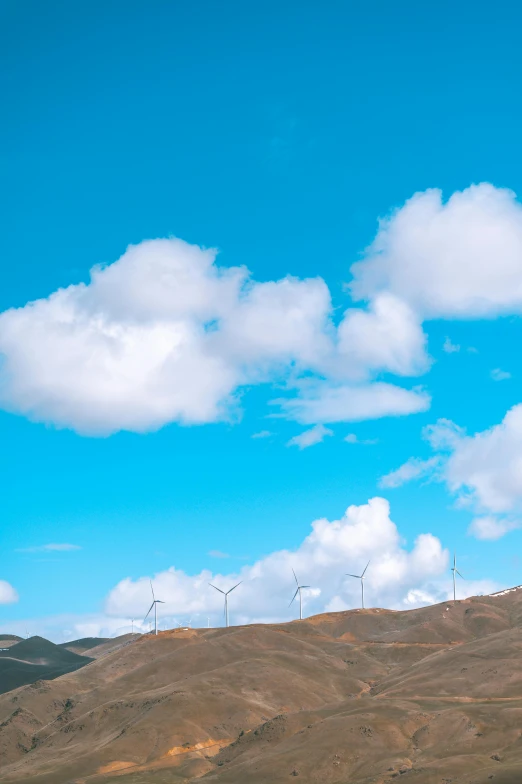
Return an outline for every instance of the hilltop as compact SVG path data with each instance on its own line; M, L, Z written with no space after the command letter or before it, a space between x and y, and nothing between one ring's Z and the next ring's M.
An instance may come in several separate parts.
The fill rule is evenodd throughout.
M330 613L291 623L212 629L175 630L138 638L51 682L41 681L0 696L0 759L2 783L36 784L183 784L200 780L214 784L278 784L292 780L325 784L389 784L403 777L416 784L491 784L518 784L522 779L521 721L522 715L522 589L404 612L376 609Z

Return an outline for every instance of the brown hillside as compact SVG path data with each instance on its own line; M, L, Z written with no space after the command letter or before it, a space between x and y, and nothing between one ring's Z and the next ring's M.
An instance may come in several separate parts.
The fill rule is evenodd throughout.
M235 784L297 781L330 784L388 784L400 778L419 784L520 784L522 777L522 589L496 596L482 597L399 613L379 609L327 614L288 624L164 632L127 641L78 670L51 681L40 681L0 696L0 778L3 783L46 784L178 784L195 781Z

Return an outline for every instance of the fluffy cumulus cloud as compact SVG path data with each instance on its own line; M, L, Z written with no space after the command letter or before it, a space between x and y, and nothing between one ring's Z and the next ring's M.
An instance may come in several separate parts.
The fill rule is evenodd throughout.
M166 602L158 607L161 617L200 620L211 616L213 624L219 622L223 609L223 596L209 587L209 581L225 590L242 580L241 586L230 595L230 612L232 623L285 620L295 617L295 608L287 607L295 589L292 568L302 582L312 587L302 594L307 614L360 606L360 587L358 582L346 576L346 572L358 573L370 559L366 587L367 602L373 606L403 608L445 599L449 594L448 554L437 538L428 533L419 534L411 549L406 548L395 524L391 519L389 505L385 499L377 497L360 506L350 506L340 519L331 521L323 518L312 523L311 531L295 551L279 550L233 574L214 574L206 570L194 576L173 568L154 576L154 589L157 597ZM106 613L118 617L143 617L151 603L149 577L135 580L125 578L111 592L107 599Z
M445 202L437 189L416 194L379 225L378 233L360 261L352 265L351 298L338 317L328 287L321 277L302 279L289 277L261 282L254 281L245 267L227 268L216 263L216 251L190 245L178 239L150 240L129 248L117 262L92 268L90 281L55 291L48 297L0 314L0 406L31 418L91 435L105 435L122 429L145 433L169 422L195 424L238 419L243 390L255 384L286 383L287 397L279 402L281 415L312 425L410 414L428 409L431 397L421 388L406 388L402 379L426 373L431 364L422 323L433 318L480 318L522 312L522 207L512 192L482 183L454 194ZM453 353L458 348L448 338L443 349ZM400 385L378 376L393 373ZM506 372L496 369L493 378L506 378Z
M415 195L402 207L381 223L378 234L361 261L352 266L353 279L351 290L355 298L372 300L382 292L391 294L407 303L422 320L429 318L465 318L486 317L522 311L522 205L517 201L513 192L483 183L455 193L444 203L441 190L433 189Z
M0 604L9 604L17 602L19 597L15 589L11 585L11 584L4 580L0 580Z
M213 572L207 569L193 576L173 567L157 574L136 579L126 578L120 581L107 596L104 612L81 615L60 615L0 624L0 633L38 634L58 642L89 636L114 636L131 632L148 630L150 617L144 620L152 600L150 582L152 578L156 598L166 603L158 605L158 625L160 629L173 628L177 625L218 626L223 624L223 596L211 588L209 582L224 590L243 582L228 598L231 624L289 621L296 617L298 607L288 605L295 591L293 568L301 582L311 587L303 593L304 615L338 611L360 607L360 581L346 576L347 571L358 575L369 561L365 586L365 602L367 606L406 609L448 600L452 595L449 555L437 537L423 532L408 547L390 516L389 503L383 498L375 497L366 504L350 506L338 520L317 519L311 525L311 529L297 549L276 551L237 572ZM459 580L458 598L497 591L503 586L488 580Z
M368 310L353 308L347 310L339 326L339 352L346 360L346 371L357 377L366 377L370 371L385 369L400 376L414 376L426 372L430 365L430 361L426 353L426 336L423 332L418 318L413 310L404 302L393 295L382 293L373 299Z
M411 311L400 302L385 297L375 303L367 314L350 311L338 331L333 322L329 289L321 278L302 280L290 277L260 283L252 280L246 268L227 268L217 265L215 252L172 239L148 241L129 248L116 263L91 269L91 282L58 290L49 297L0 314L0 405L34 419L74 429L84 434L107 434L123 429L141 432L155 429L170 421L193 424L233 418L237 413L239 391L247 385L303 376L322 378L326 385L352 383L342 394L353 397L354 403L346 402L344 415L337 406L333 417L369 417L409 413L421 407L416 393L388 384L385 389L378 387L368 395L356 385L374 371L385 370L404 375L420 372L425 365L423 337ZM374 346L386 334L386 345ZM355 401L362 396L367 401L363 407Z

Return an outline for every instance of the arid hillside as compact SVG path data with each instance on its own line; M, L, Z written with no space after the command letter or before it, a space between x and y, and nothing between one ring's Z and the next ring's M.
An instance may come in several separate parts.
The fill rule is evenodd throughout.
M174 631L132 639L111 651L112 641L101 643L97 658L82 668L50 681L42 680L0 696L0 780L5 784L180 784L197 781L219 784L277 784L296 780L321 784L389 784L398 780L426 784L519 784L522 780L522 588L504 593L404 612L377 609L327 614L288 624Z

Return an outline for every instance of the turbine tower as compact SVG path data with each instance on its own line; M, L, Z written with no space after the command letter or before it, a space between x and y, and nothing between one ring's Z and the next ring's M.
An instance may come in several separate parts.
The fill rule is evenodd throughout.
M293 567L292 570L295 580L297 586L296 590L289 605L290 607L298 594L299 596L299 619L301 620L303 619L302 610L302 590L311 587L308 585L300 585L294 570L293 571Z
M209 583L210 586L224 595L225 599L224 600L224 610L226 625L227 629L229 626L228 603L228 595L243 582L241 581L226 592Z
M362 609L365 609L364 600L364 584L365 574L370 563L370 561L369 560L364 570L361 575L348 574L345 576L350 576L357 579L360 579L361 583L361 595Z
M146 620L153 608L154 608L154 634L156 635L158 634L157 619L157 603L166 603L161 600L157 600L155 597L152 584L152 581L150 581L151 591L152 593L153 601L145 617L144 621Z
M453 586L454 602L456 602L456 575L458 575L463 579L464 579L460 572L458 570L456 566L456 553L454 553L454 558L453 567L451 567L451 570L453 574Z

